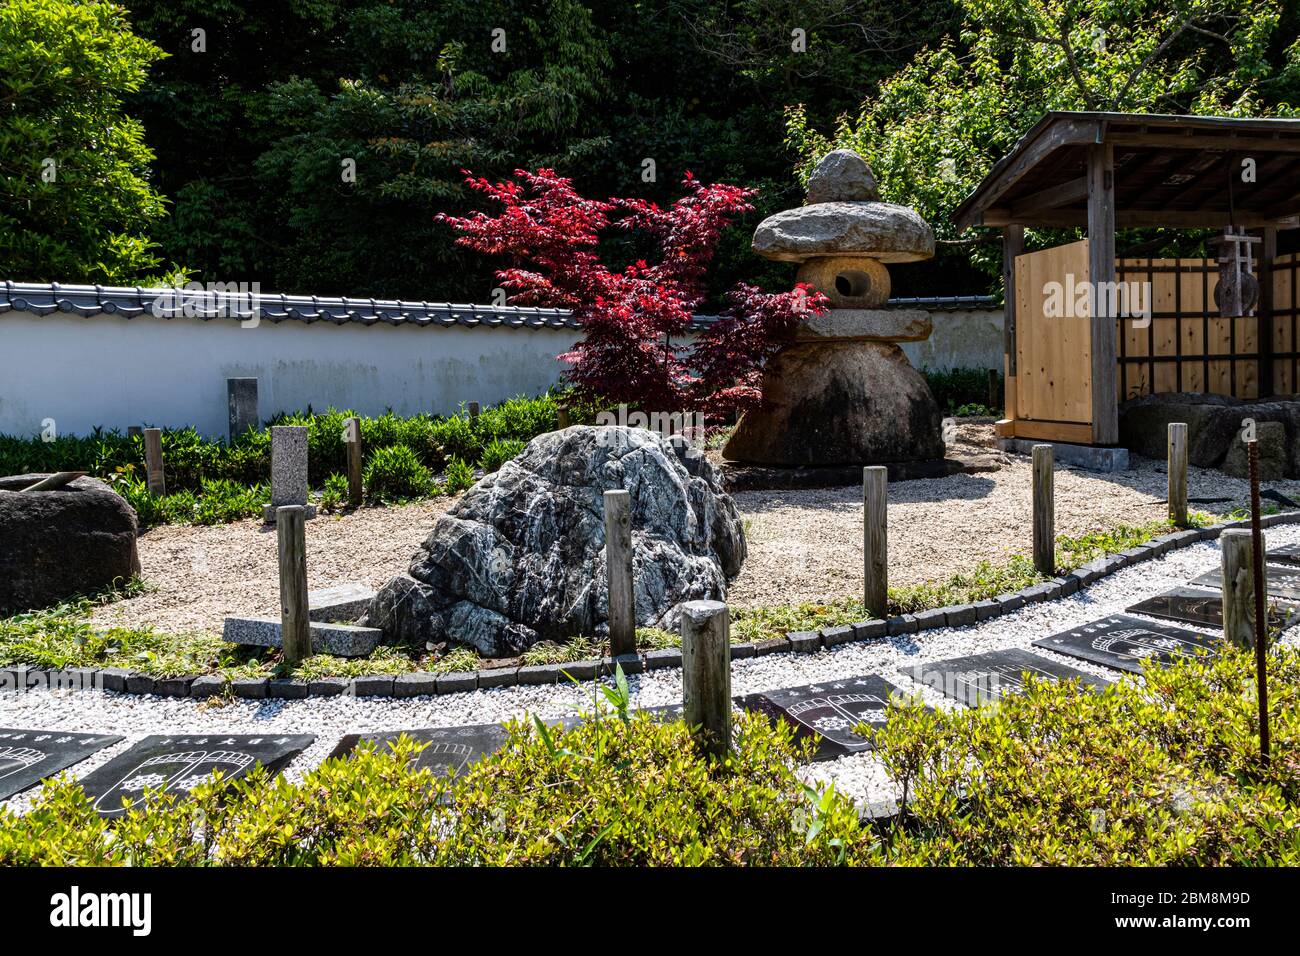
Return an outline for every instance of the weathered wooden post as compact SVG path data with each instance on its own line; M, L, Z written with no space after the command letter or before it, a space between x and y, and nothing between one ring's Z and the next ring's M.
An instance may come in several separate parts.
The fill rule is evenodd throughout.
M276 514L281 610L281 634L284 662L292 667L312 655L308 601L305 543L305 507L297 505L278 506Z
M991 410L999 409L1003 406L999 379L999 372L995 369L987 369L987 407Z
M616 657L636 653L635 614L630 507L629 491L618 489L604 491L604 510L607 568L608 614L611 655Z
M360 430L360 420L357 416L346 419L345 430L345 443L347 455L348 499L352 508L360 507L363 497L362 474L362 450Z
M1225 639L1239 647L1248 649L1254 646L1254 613L1256 581L1252 565L1252 535L1249 529L1231 528L1223 531L1220 536L1222 587L1222 608Z
M1033 559L1036 570L1047 577L1055 575L1054 532L1054 496L1053 447L1048 444L1035 444L1032 450L1033 543Z
M558 429L562 430L570 427L570 414L567 408L561 407L557 409L557 421Z
M147 483L149 491L153 494L161 496L166 494L163 457L161 441L161 429L155 428L145 428L144 433Z
M481 412L480 402L468 402L467 407L470 421L475 422L478 418Z
M128 438L143 437L143 427L138 425L132 425L127 427L127 434Z
M682 640L684 720L693 729L698 746L707 754L717 757L724 757L730 751L731 713L729 615L727 606L723 602L703 600L684 603L681 607L680 627Z
M888 592L887 527L887 485L888 469L883 466L870 466L863 469L864 537L864 604L869 612L882 618L887 612Z
M1168 485L1167 495L1170 520L1179 527L1185 527L1188 522L1188 505L1187 476L1188 458L1187 427L1186 423L1168 423L1167 471Z

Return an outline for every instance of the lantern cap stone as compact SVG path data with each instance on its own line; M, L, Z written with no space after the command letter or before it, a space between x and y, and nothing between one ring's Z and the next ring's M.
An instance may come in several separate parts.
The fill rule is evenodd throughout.
M808 180L806 198L807 205L830 202L849 201L870 201L880 199L876 180L869 165L863 157L853 150L844 148L831 151L817 163Z
M754 234L752 244L753 251L763 257L780 261L802 262L818 256L855 255L873 258L886 263L910 262L932 258L934 254L934 237L930 226L911 208L891 203L875 201L837 201L825 202L779 212L761 221Z

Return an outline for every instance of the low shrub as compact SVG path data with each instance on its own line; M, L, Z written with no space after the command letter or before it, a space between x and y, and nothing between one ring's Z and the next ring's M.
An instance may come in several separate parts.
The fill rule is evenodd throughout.
M321 509L327 511L338 511L347 504L349 490L347 477L343 474L336 473L328 476L322 486L318 496L318 503Z
M1236 652L1144 669L1144 682L1125 679L1100 694L1073 684L1031 681L1025 693L977 710L929 711L918 703L895 708L875 739L879 758L906 796L906 816L888 831L881 848L885 862L918 865L1162 865L1297 865L1300 852L1300 651L1280 646L1269 653L1272 760L1266 763L1259 756L1253 653Z
M525 446L525 442L518 439L494 439L485 447L478 464L479 468L488 473L495 472L506 462L512 459L520 453Z
M738 719L735 754L719 763L698 754L682 722L659 724L640 714L624 720L607 716L564 731L520 724L512 726L505 746L450 781L409 765L417 746L402 740L392 752L363 748L349 759L328 760L295 783L257 771L227 786L217 779L201 785L186 799L150 791L126 814L110 823L99 818L78 786L66 780L47 784L25 816L0 808L0 865L439 865L825 865L858 856L869 841L849 800L806 790L792 769L807 753L794 748L789 732L750 715Z
M942 413L948 415L985 414L997 414L999 410L988 407L988 371L984 369L961 368L948 370L923 369L921 372ZM1002 375L1000 371L998 395L1001 396Z
M368 496L378 500L398 500L420 497L429 494L433 484L432 475L408 445L398 444L378 449L372 455L363 475L363 485Z
M443 491L447 494L457 494L470 488L475 482L474 470L467 464L459 458L454 457L449 460L443 476Z

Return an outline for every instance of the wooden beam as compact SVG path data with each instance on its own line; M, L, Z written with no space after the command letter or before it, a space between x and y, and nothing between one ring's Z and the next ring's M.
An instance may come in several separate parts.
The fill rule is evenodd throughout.
M1196 134L1111 131L1105 138L1107 144L1114 146L1133 146L1155 148L1236 151L1243 150L1290 152L1300 154L1300 138L1271 136L1214 135Z
M1075 179L1049 187L1024 197L1012 203L1010 207L1011 217L1019 219L1036 212L1043 211L1085 200L1088 194L1088 180L1085 175Z
M1277 253L1277 228L1267 227L1263 231L1258 273L1260 288L1260 302L1256 312L1258 325L1257 338L1259 349L1258 381L1260 398L1270 398L1275 391L1273 359L1274 339L1274 263Z
M1109 295L1096 294L1096 290L1114 288L1116 268L1115 251L1115 231L1114 162L1113 147L1108 143L1088 147L1088 202L1089 280L1094 291L1090 320L1092 421L1092 440L1094 445L1115 445L1118 441L1118 419L1116 343L1117 331Z
M1114 215L1116 227L1139 228L1162 226L1174 228L1222 228L1230 224L1245 228L1269 228L1288 229L1300 227L1300 213L1280 215L1259 213L1238 209L1231 223L1227 209L1219 210L1177 211L1159 210L1117 210ZM1088 224L1087 210L1081 209L1055 209L1015 218L1007 208L997 207L984 211L978 225L1002 227L1016 225L1034 228L1082 228ZM1300 193L1293 200L1281 205L1285 209L1300 201Z

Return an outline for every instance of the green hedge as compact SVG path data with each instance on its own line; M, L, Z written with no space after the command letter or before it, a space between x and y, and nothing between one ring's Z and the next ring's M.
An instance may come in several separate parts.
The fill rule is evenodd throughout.
M26 816L0 809L0 865L953 865L1297 865L1300 857L1300 651L1282 646L1269 654L1273 760L1261 761L1256 736L1252 654L1239 652L1145 671L1145 683L1128 678L1100 694L1069 684L1030 682L1025 694L979 710L930 711L914 702L896 703L877 739L879 759L906 794L905 813L891 824L864 824L844 795L806 787L795 769L809 754L754 714L737 717L734 755L721 764L698 755L683 723L660 724L627 711L626 681L605 690L615 712L566 732L517 724L504 748L451 781L408 766L415 744L399 744L397 754L364 751L350 760L329 760L295 783L258 772L232 785L204 784L187 800L152 793L119 820L102 821L77 785L63 778L47 783Z

